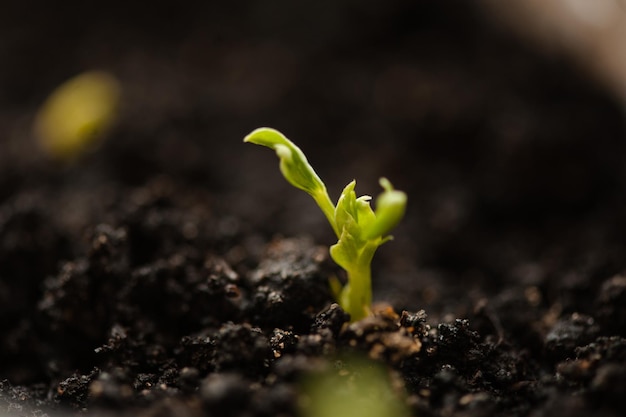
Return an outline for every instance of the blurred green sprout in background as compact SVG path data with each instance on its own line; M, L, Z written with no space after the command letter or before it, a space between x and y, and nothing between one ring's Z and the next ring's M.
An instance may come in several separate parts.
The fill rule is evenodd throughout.
M35 119L35 132L41 148L52 158L64 160L72 160L97 144L112 125L116 117L121 95L121 87L117 79L107 72L99 71L89 71L78 75L57 87L49 96L41 107Z
M388 371L381 365L368 360L351 358L344 369L336 370L331 370L307 375L303 380L301 394L299 398L300 417L408 417L410 414L404 398L404 389L400 387L394 387Z

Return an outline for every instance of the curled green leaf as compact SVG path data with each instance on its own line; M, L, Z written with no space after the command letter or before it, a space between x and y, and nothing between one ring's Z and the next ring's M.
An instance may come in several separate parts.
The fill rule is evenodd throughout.
M285 178L290 184L299 189L303 190L312 196L324 213L338 237L342 231L336 227L335 220L335 208L327 192L325 185L309 163L303 152L292 142L280 132L271 128L263 127L254 130L244 138L244 142L248 142L268 147L274 150L279 158L280 162L279 166L282 173Z
M325 189L324 184L309 163L303 152L280 132L274 129L268 128L258 128L244 138L244 142L248 142L268 147L275 151L280 160L280 169L287 181L295 187L303 190L310 194L316 194Z

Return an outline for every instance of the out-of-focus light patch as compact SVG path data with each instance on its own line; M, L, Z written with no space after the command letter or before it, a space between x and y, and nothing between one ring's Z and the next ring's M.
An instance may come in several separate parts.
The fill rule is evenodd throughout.
M508 27L518 31L534 41L547 52L564 51L570 53L582 66L595 73L610 91L616 94L626 106L626 47L624 47L626 38L626 0L511 0L507 1L495 0L478 0L482 5L492 12L492 16Z
M50 156L57 159L70 160L75 158L98 143L115 120L121 95L121 87L116 78L107 72L99 71L90 71L78 75L56 88L43 104L36 117L35 124L35 133L42 149Z
M599 28L603 28L610 24L617 13L619 15L620 10L618 2L615 0L596 0L592 1L586 0L563 0L565 5L576 17L579 21Z

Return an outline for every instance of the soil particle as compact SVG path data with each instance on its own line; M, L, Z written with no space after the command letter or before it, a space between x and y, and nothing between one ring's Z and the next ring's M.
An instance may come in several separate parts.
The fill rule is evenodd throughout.
M574 313L557 321L550 331L547 334L545 340L545 347L547 356L553 360L566 359L564 358L573 357L576 346L583 346L594 340L600 330L592 317Z
M330 341L337 337L345 323L349 322L349 315L336 303L332 303L328 307L317 314L313 323L311 326L311 333L322 335L326 341Z
M246 323L242 324L226 323L213 336L215 348L211 362L216 372L232 371L236 370L244 375L261 376L266 373L271 353L268 344L268 339L259 328L253 327Z
M200 374L207 374L212 368L211 360L214 350L214 341L209 337L208 332L204 332L191 336L186 336L182 337L178 354L185 366L192 367L200 372Z
M572 359L568 359L561 362L557 365L557 378L572 387L581 388L589 385L597 376L599 369L604 366L610 366L614 364L620 365L626 363L626 339L616 336L611 337L600 337L586 345L575 348L576 357Z
M340 343L361 352L366 352L371 359L378 360L384 360L389 363L397 366L404 360L417 355L423 345L418 337L413 336L409 329L401 326L400 317L389 307L378 310L374 310L374 314L359 321L351 323L343 330L339 336Z
M310 239L277 239L268 245L266 256L257 269L252 272L249 278L250 282L254 289L254 295L251 301L250 312L254 322L267 327L287 327L299 330L308 330L313 322L318 311L327 305L331 299L327 278L323 271L328 270L328 249L318 246L314 246Z
M425 311L423 310L414 313L404 310L401 315L400 320L401 326L405 328L412 334L421 337L425 337L430 330L430 325L427 324L427 316Z
M65 379L58 384L55 395L56 400L61 404L68 406L80 404L84 404L88 396L91 382L98 377L99 371L98 369L94 369L93 371L86 375L75 374Z
M274 358L278 358L286 354L295 353L298 341L298 336L291 331L287 331L280 329L274 329L271 337L269 343L272 350L272 354Z
M6 380L0 380L0 408L7 416L44 415L50 410L46 410L43 399L47 394L47 390L45 386L41 384L34 385L28 388L23 386L15 386Z
M442 323L438 325L436 333L430 335L434 338L434 342L427 351L429 355L434 353L437 357L437 361L445 362L452 365L456 368L465 370L473 368L477 362L481 360L484 354L479 345L480 337L478 333L470 329L469 322L467 319L455 319L454 323ZM465 355L458 355L458 351L463 351Z

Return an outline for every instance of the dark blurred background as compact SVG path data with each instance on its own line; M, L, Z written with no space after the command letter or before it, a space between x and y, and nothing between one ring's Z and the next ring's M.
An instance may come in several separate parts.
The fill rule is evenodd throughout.
M601 65L585 66L585 55L565 42L543 46L541 35L523 36L533 21L546 22L541 9L504 17L489 1L358 1L120 2L43 2L24 0L0 5L0 205L43 189L58 212L59 224L71 223L80 231L104 217L96 189L101 186L139 187L159 176L214 192L222 208L231 212L237 227L266 236L312 234L321 244L333 243L330 229L307 195L291 188L280 176L276 158L269 151L241 143L243 136L258 126L270 126L281 130L303 149L335 198L346 183L356 177L358 194L378 194L378 178L383 175L409 194L409 210L392 243L383 247L375 265L377 296L414 309L428 303L433 311L446 287L459 287L458 294L468 294L468 282L479 288L520 280L529 281L564 271L603 277L624 269L626 220L626 128L624 120L624 94ZM31 127L37 108L54 88L74 75L95 68L113 73L123 85L123 103L119 122L100 148L69 167L50 162L36 146ZM64 211L71 199L79 203Z

